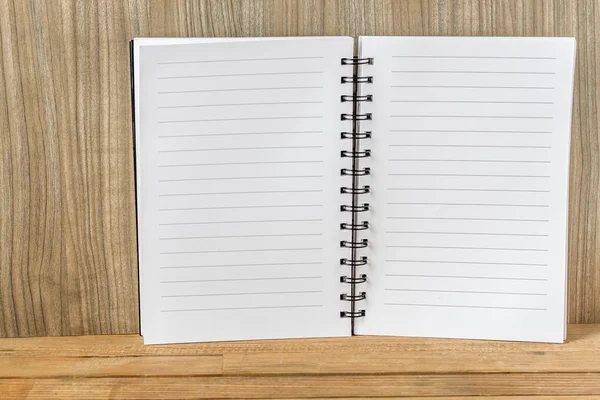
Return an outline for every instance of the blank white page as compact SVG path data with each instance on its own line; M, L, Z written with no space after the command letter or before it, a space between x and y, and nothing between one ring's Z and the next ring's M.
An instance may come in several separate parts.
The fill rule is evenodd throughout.
M136 72L136 143L138 182L138 219L141 290L141 320L145 343L208 341L350 335L349 321L340 318L340 293L345 289L339 280L340 239L339 213L341 177L340 138L342 112L340 77L345 71L339 60L352 52L352 38L300 38L187 44L139 46Z
M362 130L372 130L371 231L367 316L357 321L356 333L369 334L562 342L565 334L568 187L570 134L575 43L572 38L362 37L361 56L374 58L374 65L362 68L362 75L374 75L373 85L362 85L363 94L373 93L374 101L363 109L373 113L373 121L361 125Z

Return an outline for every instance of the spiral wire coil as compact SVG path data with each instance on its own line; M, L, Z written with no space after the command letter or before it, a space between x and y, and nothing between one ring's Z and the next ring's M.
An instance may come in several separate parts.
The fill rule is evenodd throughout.
M351 159L351 168L341 168L340 174L351 178L351 185L341 187L340 193L351 195L349 203L340 206L340 212L351 212L351 222L344 222L340 223L340 230L350 231L350 240L340 240L340 247L348 249L351 257L340 259L340 265L350 267L350 274L340 276L340 282L350 285L349 293L340 293L340 300L350 302L350 311L340 311L341 318L352 318L352 332L354 328L354 319L366 316L366 310L358 309L357 302L365 300L367 295L365 291L359 291L356 285L363 284L367 281L367 274L357 274L357 267L366 266L368 262L367 256L358 256L358 250L367 248L369 244L368 239L359 237L359 232L369 229L369 221L358 221L360 214L369 211L369 203L359 204L358 195L370 193L370 185L360 185L360 177L370 175L371 171L368 167L360 168L360 159L371 157L371 149L360 150L360 140L371 139L371 131L359 131L359 121L372 121L372 113L359 113L359 104L363 102L373 102L373 95L365 95L359 94L359 85L373 83L373 76L358 76L360 65L373 65L373 58L353 58L341 58L341 65L352 66L353 70L352 76L345 76L341 78L341 84L352 84L352 95L341 95L341 102L352 102L352 113L341 113L341 120L352 122L352 131L341 132L341 139L352 140L352 150L344 150L340 152L341 157Z

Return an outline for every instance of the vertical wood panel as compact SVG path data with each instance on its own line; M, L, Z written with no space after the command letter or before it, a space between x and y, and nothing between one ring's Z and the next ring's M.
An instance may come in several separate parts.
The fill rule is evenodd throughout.
M0 231L0 336L32 336L78 334L97 334L136 332L138 323L135 223L133 192L127 37L140 34L137 4L118 1L78 2L73 1L37 2L1 0L0 5L0 93L2 136Z
M600 34L596 29L600 8L595 1L547 0L227 0L148 0L40 1L0 0L0 336L28 336L122 333L138 332L138 308L134 194L127 41L136 36L205 36L378 35L451 35L576 36L578 40L570 186L569 318L571 322L600 322L600 239L596 233L599 226L598 105L597 66L600 59Z

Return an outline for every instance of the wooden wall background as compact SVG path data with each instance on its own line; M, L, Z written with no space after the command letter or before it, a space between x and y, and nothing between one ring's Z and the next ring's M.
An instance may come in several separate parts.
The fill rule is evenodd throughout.
M138 333L138 305L135 216L129 75L128 40L137 36L175 36L426 35L575 36L578 42L571 162L569 281L569 321L579 323L600 322L599 127L600 5L594 0L388 0L366 1L237 0L223 1L164 0L39 0L0 0L0 337Z

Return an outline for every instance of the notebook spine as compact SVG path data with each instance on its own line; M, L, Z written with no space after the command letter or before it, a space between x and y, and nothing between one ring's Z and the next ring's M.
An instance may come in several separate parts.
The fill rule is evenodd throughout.
M340 259L340 265L349 267L349 274L340 276L340 282L349 284L349 292L340 294L340 300L351 304L339 313L342 318L351 318L352 330L354 332L354 319L366 316L366 310L357 303L366 299L367 293L358 286L367 282L367 274L358 272L358 268L368 265L368 257L361 255L360 250L369 247L369 239L361 237L361 231L369 230L369 222L361 218L361 213L369 212L369 204L360 202L359 195L370 194L370 186L361 184L360 177L370 175L371 171L368 167L361 168L360 160L371 156L371 149L361 149L361 140L371 139L371 131L360 132L360 121L372 120L372 113L360 113L360 103L365 102L372 102L374 97L370 94L362 94L359 85L373 83L373 76L359 76L360 65L373 65L373 58L341 58L341 64L352 67L352 76L344 76L340 79L342 84L352 84L352 95L341 95L341 102L352 102L352 113L341 113L341 120L351 122L351 129L341 132L341 139L351 141L351 150L342 150L340 156L350 159L350 168L341 168L341 175L349 178L349 185L341 187L341 194L349 195L347 204L343 204L340 208L341 213L350 213L350 222L344 222L340 223L340 229L349 232L350 240L342 240L339 247L349 249L350 257Z

